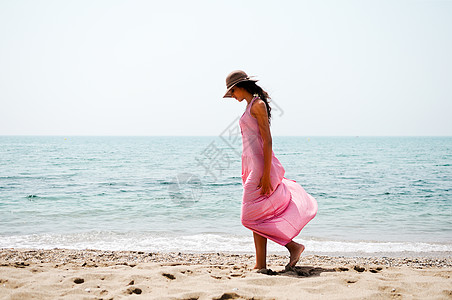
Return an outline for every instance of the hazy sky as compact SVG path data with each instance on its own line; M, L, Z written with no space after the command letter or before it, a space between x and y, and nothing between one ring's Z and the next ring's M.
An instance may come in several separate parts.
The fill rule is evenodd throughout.
M452 135L452 1L262 1L95 1L44 1L0 0L0 135L218 135L243 112L246 104L221 98L225 91L225 78L230 71L240 69L258 77L260 85L270 93L274 102L283 112L273 112L272 135L322 135Z

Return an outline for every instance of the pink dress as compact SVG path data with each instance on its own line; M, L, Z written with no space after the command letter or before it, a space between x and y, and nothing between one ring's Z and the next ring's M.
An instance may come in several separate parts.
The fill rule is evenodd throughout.
M309 194L297 183L284 177L285 171L283 167L272 151L272 162L270 174L273 191L270 195L260 195L261 189L257 188L263 173L264 164L263 153L263 141L259 129L257 119L252 116L250 112L251 107L257 97L254 97L239 121L242 135L243 150L242 155L242 181L244 190L242 206L241 219L242 224L249 229L281 245L285 245L298 235L303 227L317 214L317 203L314 197Z

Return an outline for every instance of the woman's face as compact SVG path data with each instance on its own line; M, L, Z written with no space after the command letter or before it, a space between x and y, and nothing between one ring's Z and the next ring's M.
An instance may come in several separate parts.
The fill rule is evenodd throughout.
M244 92L246 92L247 91L243 88L235 86L235 87L231 89L231 94L233 98L234 98L240 102L245 98L245 96Z

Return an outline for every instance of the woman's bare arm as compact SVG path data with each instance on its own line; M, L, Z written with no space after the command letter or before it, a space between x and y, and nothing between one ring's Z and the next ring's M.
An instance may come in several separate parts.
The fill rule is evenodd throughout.
M264 165L263 173L260 184L257 186L262 188L261 194L270 194L273 190L270 180L270 176L272 157L272 140L268 118L268 116L265 102L259 99L258 98L250 109L251 115L256 118L259 126L259 130L263 141L263 145Z

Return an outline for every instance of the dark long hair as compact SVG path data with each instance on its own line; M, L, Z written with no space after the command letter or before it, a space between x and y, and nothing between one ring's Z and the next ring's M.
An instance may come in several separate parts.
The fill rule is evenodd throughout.
M268 118L269 123L270 123L271 113L271 108L269 105L268 100L271 99L268 93L265 91L253 81L241 81L243 82L239 82L236 86L242 88L243 88L249 93L253 95L258 94L260 99L261 99L265 102L267 110Z

